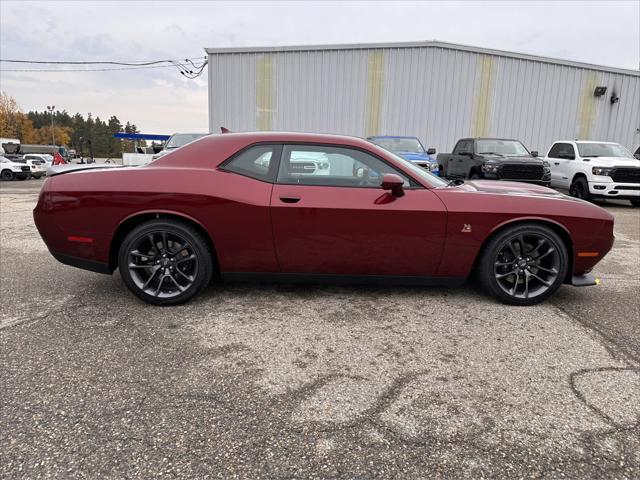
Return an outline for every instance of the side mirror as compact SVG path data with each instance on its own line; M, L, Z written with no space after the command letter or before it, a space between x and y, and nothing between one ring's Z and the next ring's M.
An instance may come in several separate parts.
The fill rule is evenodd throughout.
M392 195L396 197L400 197L404 195L404 191L403 186L404 182L402 178L396 174L384 174L382 179L381 188L384 190L390 190Z
M537 154L540 152L536 151L532 151L530 152L532 157L536 157L540 156Z
M427 154L429 155L433 155L436 154L436 149L434 148L430 148L427 150Z

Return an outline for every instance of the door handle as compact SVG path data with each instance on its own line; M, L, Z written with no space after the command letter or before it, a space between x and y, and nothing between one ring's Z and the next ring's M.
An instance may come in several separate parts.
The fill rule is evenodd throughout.
M282 202L287 203L295 203L299 202L300 198L298 197L289 197L281 196L280 199Z
M558 162L553 162L555 163L553 164L557 166L561 164Z

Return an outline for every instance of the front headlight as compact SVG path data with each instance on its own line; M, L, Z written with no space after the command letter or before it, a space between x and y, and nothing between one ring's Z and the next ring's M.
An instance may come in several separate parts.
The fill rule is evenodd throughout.
M499 168L499 165L489 164L484 164L482 167L482 171L486 173L497 173Z
M594 167L592 168L592 172L594 175L603 176L608 176L612 168Z

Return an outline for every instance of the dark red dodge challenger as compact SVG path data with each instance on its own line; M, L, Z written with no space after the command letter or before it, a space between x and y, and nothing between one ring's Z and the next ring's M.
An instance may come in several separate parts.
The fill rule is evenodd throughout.
M596 284L589 272L613 245L613 216L603 209L537 185L472 180L460 185L449 183L363 139L331 135L265 132L210 135L183 147L141 168L61 167L46 180L34 213L36 225L53 256L63 263L110 275L118 267L125 283L134 294L151 304L170 305L185 302L208 286L213 276L228 280L311 281L459 285L474 271L487 292L505 303L530 306L547 298L564 283L580 286Z

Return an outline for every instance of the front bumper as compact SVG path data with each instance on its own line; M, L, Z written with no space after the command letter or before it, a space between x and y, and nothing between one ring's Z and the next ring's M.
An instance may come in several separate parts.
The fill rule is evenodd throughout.
M600 281L599 279L588 273L581 275L573 275L571 279L571 285L578 287L599 285Z
M590 194L595 197L610 198L618 198L627 199L640 197L640 184L636 183L623 183L610 181L606 182L596 181L594 182L588 182Z
M426 170L434 175L439 176L441 176L439 165L432 162L420 161L410 161L414 164Z
M534 184L543 186L550 187L551 183L550 176L546 176L541 179L522 179L506 178L502 178L499 174L486 172L483 175L484 179L491 180L505 181L512 182L518 182Z

